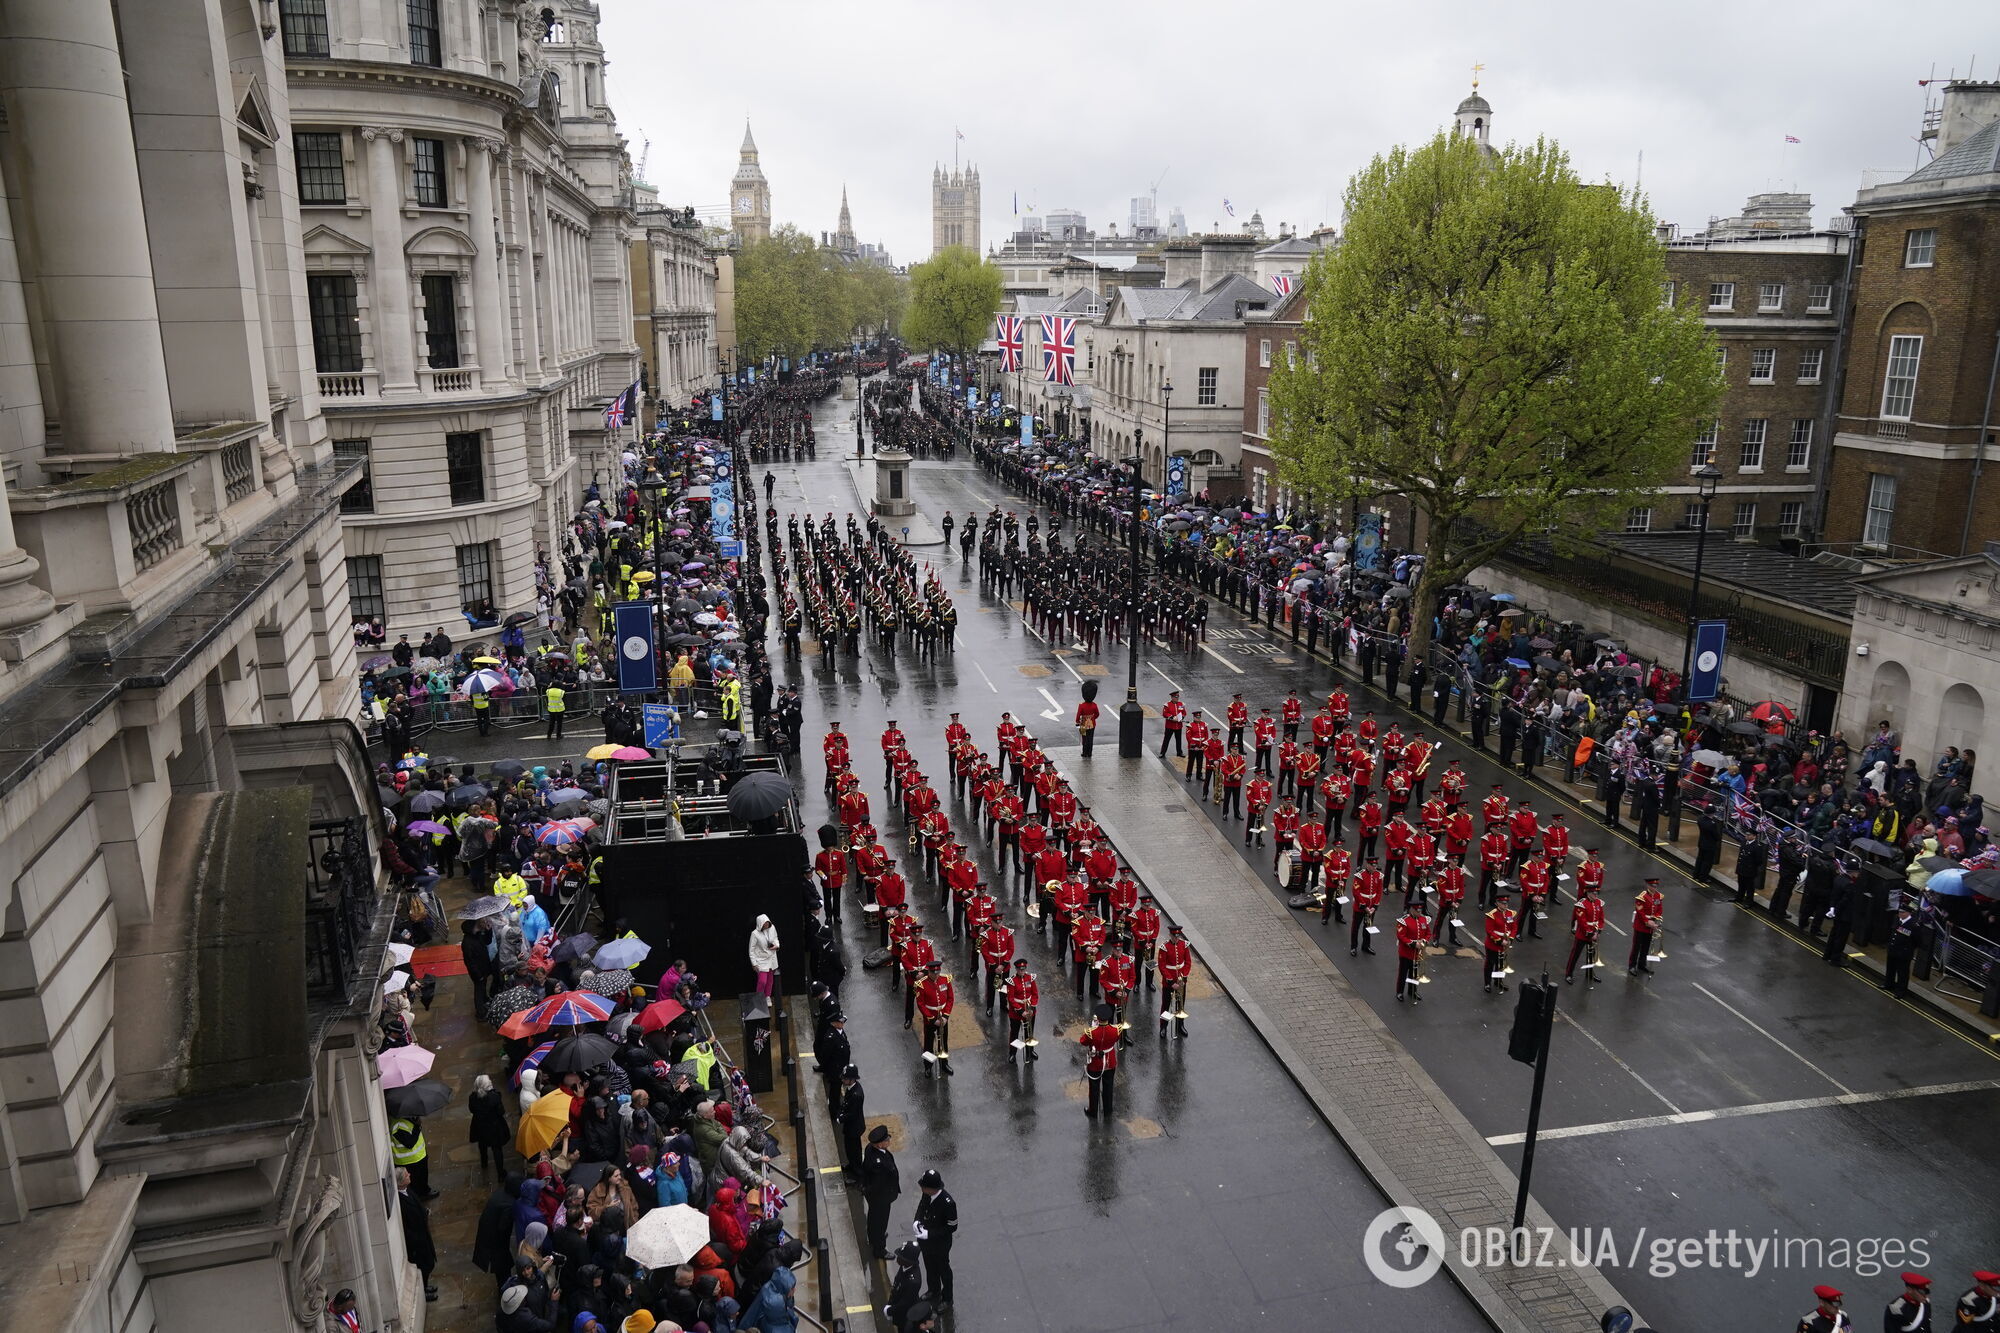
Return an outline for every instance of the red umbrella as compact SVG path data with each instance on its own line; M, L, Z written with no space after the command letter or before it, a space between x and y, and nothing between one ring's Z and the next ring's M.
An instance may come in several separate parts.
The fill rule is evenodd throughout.
M1756 704L1749 710L1747 715L1750 720L1780 728L1794 719L1793 711L1778 701L1766 700Z
M665 1028L686 1012L681 1003L669 998L662 998L647 1006L634 1021L642 1031L652 1031Z

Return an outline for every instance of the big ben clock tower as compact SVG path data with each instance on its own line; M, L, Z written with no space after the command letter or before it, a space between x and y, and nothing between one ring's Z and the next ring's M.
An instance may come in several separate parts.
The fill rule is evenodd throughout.
M746 130L740 153L740 163L732 179L730 187L730 212L732 229L746 242L769 238L772 218L768 184L758 161L758 151L746 120Z

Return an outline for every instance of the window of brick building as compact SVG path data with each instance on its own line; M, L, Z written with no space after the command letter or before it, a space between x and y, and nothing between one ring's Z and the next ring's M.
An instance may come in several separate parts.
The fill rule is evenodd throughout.
M1261 339L1259 345L1259 367L1268 369L1272 363L1272 343L1270 339Z
M1733 309L1735 297L1735 284L1731 282L1711 282L1707 308L1712 311L1725 311Z
M1739 537L1749 537L1755 529L1758 504L1754 501L1735 503L1731 528L1732 535Z
M1870 475L1862 537L1863 542L1873 545L1889 545L1891 538L1899 479L1895 475L1877 473Z
M1678 284L1675 280L1668 280L1662 284L1662 306L1670 308L1676 304Z
M1809 285L1807 309L1808 313L1829 313L1832 308L1832 284L1828 282L1816 282Z
M1776 348L1758 348L1752 350L1749 378L1750 383L1771 383L1774 379Z
M1824 354L1823 349L1810 349L1801 352L1797 372L1797 380L1801 383L1817 383L1821 377Z
M1788 469L1804 470L1810 466L1815 423L1812 418L1796 418L1791 420L1791 428L1786 463Z
M1917 335L1891 336L1881 411L1881 417L1907 421L1912 415L1915 387L1920 366L1923 338Z
M1257 409L1257 435L1269 437L1269 427L1270 407L1268 390L1260 388L1258 392Z
M1690 468L1697 468L1712 462L1719 434L1719 420L1710 420L1693 441L1690 457Z
M383 583L382 558L374 555L356 555L347 557L346 564L351 617L356 620L363 620L386 617Z
M1784 306L1785 284L1781 282L1760 283L1759 294L1759 310L1765 313L1782 311Z
M1782 535L1791 536L1799 535L1803 521L1804 502L1800 501L1786 501L1781 503L1779 525Z
M1705 527L1705 519L1703 507L1700 503L1691 503L1686 505L1684 510L1683 527L1689 530L1699 531Z
M1905 267L1915 268L1933 266L1937 231L1933 228L1907 230L1905 245Z
M1623 530L1628 533L1645 533L1650 531L1653 514L1652 507L1635 507L1627 510Z
M1744 421L1742 431L1739 470L1762 470L1767 439L1768 420L1764 418L1751 418Z

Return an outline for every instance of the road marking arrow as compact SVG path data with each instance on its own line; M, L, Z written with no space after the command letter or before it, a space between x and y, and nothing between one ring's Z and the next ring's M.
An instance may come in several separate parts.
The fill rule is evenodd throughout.
M1050 720L1059 719L1064 715L1064 711L1060 703L1046 687L1041 687L1039 691L1052 707L1048 710L1041 711L1040 716Z

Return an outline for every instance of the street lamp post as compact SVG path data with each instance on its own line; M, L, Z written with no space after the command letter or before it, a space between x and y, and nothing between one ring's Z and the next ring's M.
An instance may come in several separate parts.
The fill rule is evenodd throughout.
M1708 535L1711 504L1724 473L1711 463L1705 463L1693 473L1700 499L1700 523L1697 540L1697 550L1687 606L1681 681L1681 697L1684 704L1692 704L1688 697L1695 633L1698 620L1698 601L1701 583L1706 540Z
M1171 442L1171 399L1173 388L1170 379L1163 378L1161 389L1163 398L1162 467L1162 479L1164 484L1172 455Z
M1131 558L1126 629L1129 643L1127 696L1119 712L1119 753L1121 758L1136 759L1142 755L1144 746L1144 710L1138 699L1137 687L1142 635L1139 608L1141 572L1141 492L1143 472L1143 427L1134 427L1135 454L1125 460L1132 472L1132 516L1130 532Z

